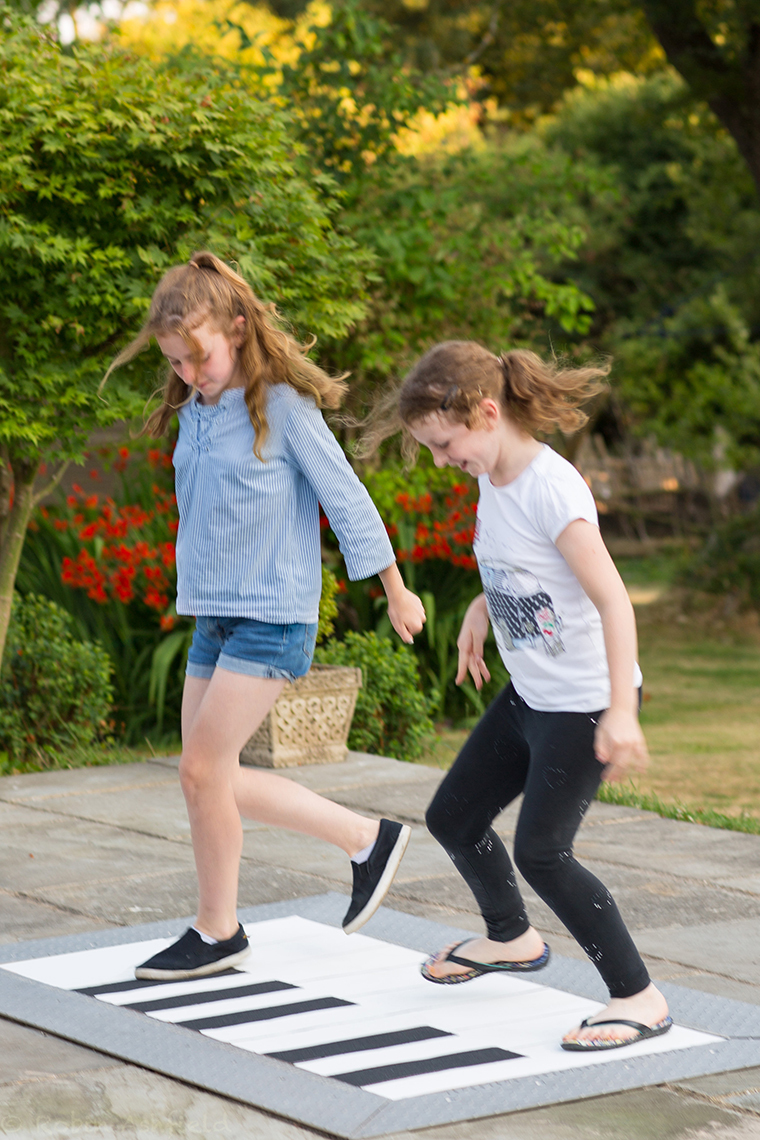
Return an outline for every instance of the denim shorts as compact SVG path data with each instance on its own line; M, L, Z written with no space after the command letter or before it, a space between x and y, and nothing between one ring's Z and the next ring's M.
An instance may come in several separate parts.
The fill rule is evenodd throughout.
M307 673L311 665L316 641L317 623L279 625L246 618L201 616L196 618L196 627L188 654L187 675L206 679L211 677L217 666L230 671L256 677L292 680Z

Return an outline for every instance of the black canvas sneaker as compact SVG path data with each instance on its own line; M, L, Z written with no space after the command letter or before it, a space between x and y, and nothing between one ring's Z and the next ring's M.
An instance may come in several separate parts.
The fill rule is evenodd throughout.
M238 931L229 939L210 945L204 942L196 930L189 928L178 941L155 955L135 969L135 978L153 980L178 980L214 974L224 971L242 961L250 952L248 938L241 924Z
M382 818L377 840L370 856L364 863L358 864L352 862L353 886L351 902L342 924L345 932L350 935L365 924L378 908L390 887L411 836L411 828Z

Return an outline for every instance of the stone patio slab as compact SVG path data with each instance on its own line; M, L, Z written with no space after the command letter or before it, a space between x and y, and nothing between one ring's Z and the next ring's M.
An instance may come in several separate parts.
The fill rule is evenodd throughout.
M687 927L677 926L637 931L636 941L641 950L657 957L722 974L755 985L760 984L760 918L746 919L712 924L699 922Z
M191 847L142 835L138 839L130 832L88 821L46 812L33 812L25 809L17 823L6 822L3 828L3 843L0 849L0 879L6 888L31 893L51 887L76 883L88 886L101 880L110 881L115 877L154 872L159 868L169 873L194 866Z

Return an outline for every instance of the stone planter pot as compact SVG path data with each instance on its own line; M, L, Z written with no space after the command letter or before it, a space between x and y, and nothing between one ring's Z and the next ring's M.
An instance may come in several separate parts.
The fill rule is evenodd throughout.
M243 764L275 768L344 761L347 751L347 740L359 690L362 684L361 668L315 664L307 674L286 687L261 725L242 750L240 759Z

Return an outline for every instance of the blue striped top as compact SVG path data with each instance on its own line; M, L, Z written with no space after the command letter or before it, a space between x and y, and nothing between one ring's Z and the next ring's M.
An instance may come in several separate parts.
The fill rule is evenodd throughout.
M269 431L261 462L253 453L254 433L242 387L224 390L217 405L204 405L196 399L179 409L179 436L173 459L179 515L176 550L178 586L177 613L187 615L246 617L278 624L316 622L321 589L321 559L318 503L322 506L338 539L351 580L370 577L395 562L392 547L378 512L312 399L302 396L286 383L269 387L266 410Z

